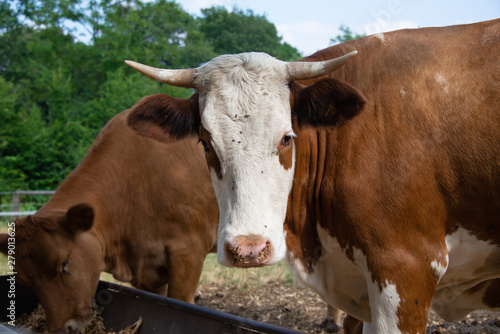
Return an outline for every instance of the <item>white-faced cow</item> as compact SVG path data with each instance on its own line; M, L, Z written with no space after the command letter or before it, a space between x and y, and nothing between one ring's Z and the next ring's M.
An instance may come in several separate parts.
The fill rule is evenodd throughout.
M468 25L398 31L366 37L323 50L299 62L285 63L260 52L220 56L196 69L184 70L162 70L131 63L139 71L163 83L196 88L195 94L188 100L173 100L158 114L142 108L129 116L129 125L143 135L170 142L184 133L197 133L204 146L220 211L218 234L218 260L226 266L246 267L273 264L287 257L298 277L320 294L325 301L362 320L364 333L424 333L431 306L449 322L464 316L472 306L499 310L499 302L487 298L486 290L500 287L495 279L500 277L500 20ZM359 54L333 73L356 49Z
M217 205L201 145L196 145L197 138L187 137L174 143L166 144L136 135L126 124L129 112L145 108L159 112L167 102L162 94L145 97L131 109L116 116L105 126L80 164L65 180L46 204L36 214L16 220L16 263L17 279L36 293L46 313L48 331L53 332L76 331L90 318L90 306L102 271L110 272L117 279L142 289L192 303L206 255L215 250L218 218ZM7 252L7 235L0 236L0 250Z

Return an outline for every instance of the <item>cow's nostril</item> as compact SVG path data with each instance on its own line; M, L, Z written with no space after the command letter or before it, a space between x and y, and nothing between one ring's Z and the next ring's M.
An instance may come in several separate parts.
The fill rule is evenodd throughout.
M262 263L266 262L269 256L270 248L270 243L268 240L266 243L266 246L260 251L258 256L257 259L260 263Z

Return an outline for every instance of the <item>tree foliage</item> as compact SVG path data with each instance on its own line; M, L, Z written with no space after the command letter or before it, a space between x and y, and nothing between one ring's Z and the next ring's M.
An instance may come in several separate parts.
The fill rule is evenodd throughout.
M262 51L284 60L294 60L301 57L297 50L281 40L274 25L264 17L236 9L229 11L221 7L205 8L201 17L195 17L186 12L177 2L165 0L146 1L134 0L0 0L0 191L23 189L54 189L79 162L99 131L112 116L130 107L144 96L160 92L179 97L191 96L191 90L162 85L143 76L124 65L123 60L132 59L152 66L171 68L189 68L198 66L220 54L253 51ZM83 39L82 32L89 36Z
M280 59L293 60L300 58L297 50L286 43L282 42L282 38L278 36L276 27L263 16L255 15L250 9L245 12L236 8L232 12L228 12L224 7L213 7L202 10L203 17L199 21L200 30L208 41L212 44L216 53L220 54L237 53L251 51L268 53Z
M340 35L340 34L330 40L330 44L332 45L345 42L351 40L359 38L366 36L366 34L359 34L352 32L350 28L345 25L340 25L339 30L344 34Z

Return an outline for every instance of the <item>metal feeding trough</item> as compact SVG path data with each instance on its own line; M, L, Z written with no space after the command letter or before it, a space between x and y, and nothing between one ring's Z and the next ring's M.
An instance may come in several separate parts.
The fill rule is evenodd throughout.
M137 333L141 334L158 333L178 333L186 334L190 333L219 334L225 333L229 334L236 333L240 334L249 333L278 333L297 334L301 332L232 315L168 298L136 289L100 280L95 297L96 304L102 308L102 316L106 328L120 329L125 328L135 322L141 316L143 320L142 324ZM17 333L16 328L8 325L10 311L8 310L12 300L9 295L13 288L8 280L11 276L0 276L0 333ZM34 309L38 301L36 295L28 289L16 283L15 288L15 316L19 317L24 313L29 313Z

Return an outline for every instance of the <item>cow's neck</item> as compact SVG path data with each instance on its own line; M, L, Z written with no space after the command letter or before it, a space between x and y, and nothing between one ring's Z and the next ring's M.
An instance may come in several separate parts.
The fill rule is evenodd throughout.
M308 259L303 264L306 269L311 270L315 262L321 255L321 244L319 240L317 229L318 225L333 238L337 239L343 249L349 248L346 253L348 257L352 256L350 248L354 246L364 251L364 245L356 244L352 238L352 231L347 228L352 222L346 223L346 205L344 193L346 182L350 182L345 174L347 170L356 175L355 166L357 162L352 159L355 147L354 143L360 141L360 127L352 122L339 127L300 125L295 120L293 128L297 136L294 142L296 155L295 162L295 172L292 190L289 197L285 227L287 234L287 246L291 253L295 254L295 258Z
M131 276L129 267L126 261L126 253L124 237L131 234L129 225L126 218L131 208L126 198L132 194L131 189L134 189L132 178L128 174L132 168L118 168L124 165L122 159L125 155L121 151L106 150L105 155L98 152L93 152L91 147L87 155L77 168L73 171L58 188L56 192L41 210L68 210L71 206L81 203L87 203L93 206L95 211L94 225L91 232L100 243L102 251L102 260L108 272L112 272L126 282ZM110 157L109 152L115 156Z
M289 197L285 226L287 246L293 258L301 260L304 267L307 271L311 271L314 264L321 254L321 247L317 230L317 223L323 220L321 208L325 199L331 200L335 190L327 188L333 185L333 176L335 169L333 161L331 161L336 144L336 136L331 130L304 125L294 122L294 132L298 135L294 142L296 158L295 163L295 172L292 190ZM324 191L328 191L328 196L323 196Z
M85 203L92 205L95 211L94 225L91 231L92 235L96 238L101 246L101 257L104 261L110 240L103 238L103 235L113 235L113 233L103 233L103 228L102 224L103 220L101 206L104 203L110 203L104 186L109 180L105 180L105 176L98 173L88 173L84 170L87 169L85 165L81 164L74 173L67 178L59 187L56 192L40 211L58 210L65 211L76 204ZM81 171L84 173L76 173L76 171Z

